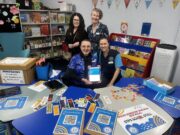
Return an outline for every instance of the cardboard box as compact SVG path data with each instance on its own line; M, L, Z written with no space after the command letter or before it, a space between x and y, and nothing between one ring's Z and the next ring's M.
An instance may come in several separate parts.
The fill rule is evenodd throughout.
M13 84L29 84L34 80L35 76L35 70L34 70L36 59L34 58L30 58L12 57L8 57L0 61L0 83Z

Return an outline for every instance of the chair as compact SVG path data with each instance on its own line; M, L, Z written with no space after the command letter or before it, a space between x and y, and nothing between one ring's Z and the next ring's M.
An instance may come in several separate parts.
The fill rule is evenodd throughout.
M0 33L0 43L2 47L3 52L2 50L0 53L0 59L2 59L6 57L28 57L30 53L30 50L28 49L23 50L24 42L25 34L22 32L16 32L12 33Z

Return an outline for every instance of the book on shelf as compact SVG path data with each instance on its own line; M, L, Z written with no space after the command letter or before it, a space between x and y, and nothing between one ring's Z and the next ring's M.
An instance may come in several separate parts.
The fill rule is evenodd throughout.
M32 32L32 36L40 36L41 34L40 27L38 26L35 26L31 27Z
M40 26L41 35L49 35L49 25L48 24L44 24Z
M26 38L28 36L32 36L32 31L31 26L23 26L23 33L24 31Z
M60 34L58 29L57 25L53 25L52 27L51 25L51 30L53 35L58 34Z
M89 134L94 135L103 135L107 134L109 135L113 135L114 130L117 118L117 112L110 110L105 109L97 107L96 108L89 121L84 131Z
M41 14L41 23L49 23L49 16L46 14Z
M128 68L127 67L124 73L124 77L134 77L135 75L135 70Z
M21 14L20 15L21 23L29 23L30 22L30 18L29 14L23 13Z
M80 109L72 108L71 109L63 108L61 111L61 113L58 119L54 129L53 131L53 135L63 135L68 134L66 135L71 134L78 135L83 135L84 116L84 110Z
M31 19L32 23L41 23L41 13L36 12L32 12L31 15Z
M63 13L58 13L58 23L65 23L65 14Z
M52 23L58 23L58 14L53 12L54 13L50 13L50 18Z
M71 14L66 14L65 17L65 21L68 25L70 22Z

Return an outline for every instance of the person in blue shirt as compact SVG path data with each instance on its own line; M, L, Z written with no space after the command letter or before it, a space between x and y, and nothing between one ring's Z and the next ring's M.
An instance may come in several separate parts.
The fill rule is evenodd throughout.
M98 61L99 65L100 63L101 69L102 79L104 84L107 84L107 86L111 86L121 78L121 71L120 67L123 66L120 54L115 50L110 49L109 43L107 38L101 38L99 42L100 47L100 51Z
M109 36L109 32L107 26L99 21L101 20L103 16L103 12L99 9L98 8L94 8L91 13L91 21L92 23L89 27L88 25L87 31L89 40L90 40L92 45L93 53L97 53L97 52L99 49L99 40L104 37L107 38Z
M91 43L90 41L85 39L85 40L82 41L80 47L80 53L75 55L71 58L70 63L69 63L66 71L63 77L62 76L63 83L64 83L68 86L74 85L72 86L78 86L85 87L92 84L93 83L88 80L88 66L91 66L92 61L91 48Z

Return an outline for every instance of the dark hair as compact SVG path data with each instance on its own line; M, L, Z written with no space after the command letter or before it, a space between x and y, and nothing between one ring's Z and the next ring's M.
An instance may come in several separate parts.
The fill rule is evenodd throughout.
M73 31L74 27L73 22L74 16L78 16L79 18L79 24L77 32L78 31L84 31L85 29L85 25L84 20L81 14L79 13L74 13L73 15L72 13L72 17L71 15L69 26L68 31Z
M91 11L93 12L94 11L99 13L99 19L102 19L103 15L103 14L102 10L98 8L95 8Z
M108 38L104 37L101 37L99 41L99 44L101 40L105 39L109 42Z
M82 42L87 41L85 42L90 42L90 43L92 47L91 41L89 39L86 39L82 40L80 45L81 47Z

